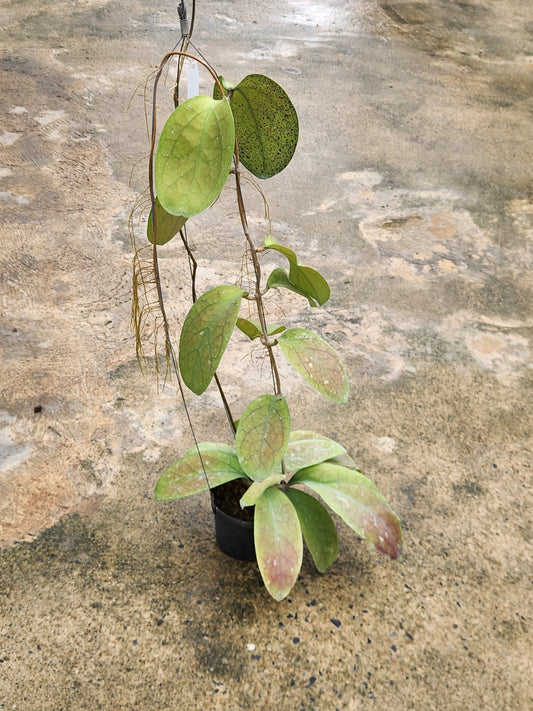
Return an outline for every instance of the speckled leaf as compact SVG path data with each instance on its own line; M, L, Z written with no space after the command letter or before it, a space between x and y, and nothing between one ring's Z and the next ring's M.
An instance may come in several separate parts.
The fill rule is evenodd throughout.
M292 471L320 463L345 453L344 447L333 440L310 431L299 430L291 432L289 444L284 456L284 460L287 471Z
M291 479L291 485L303 483L320 496L331 509L336 513L361 537L373 544L377 550L394 559L400 555L402 539L400 522L372 481L359 472L332 463L322 463L297 472Z
M347 401L349 393L349 384L345 368L333 348L321 337L306 329L296 328L287 330L278 337L278 342L288 360L301 375L322 394L335 401L343 403Z
M297 512L305 541L310 551L316 566L320 572L324 572L337 558L338 546L338 538L335 525L330 515L323 505L310 495L296 489L289 487L284 491Z
M248 476L254 480L261 481L272 473L276 473L289 442L290 430L290 416L287 404L284 397L266 394L259 397L249 404L245 410L240 420L236 435L236 450L241 466Z
M174 110L162 130L157 149L154 166L154 177L156 190L160 203L168 213L178 216L189 217L203 211L217 198L223 187L231 167L234 150L235 133L232 112L226 99L215 100L207 96L195 96L185 101Z
M252 74L247 76L229 92L231 109L233 113L240 159L243 165L258 178L271 178L285 168L292 158L297 144L299 129L296 111L286 92L274 81L263 75Z
M247 490L240 500L241 509L245 507L255 505L258 499L268 487L277 485L282 482L284 478L284 474L272 474L261 481L253 481Z
M156 196L155 202L156 222L156 241L158 245L164 245L182 229L188 219L181 216L170 215L162 206ZM148 220L147 227L147 236L149 241L153 244L154 240L153 227L153 210L151 210Z
M218 366L236 323L244 290L230 285L222 285L209 290L201 296L191 308L184 322L179 343L179 366L185 384L196 394L201 394L208 386Z
M261 327L257 322L243 318L237 318L237 325L238 329L252 340L261 337L262 333ZM285 330L285 326L278 324L271 324L267 326L267 331L269 336L275 335Z
M254 538L257 561L263 580L268 591L277 601L284 599L288 594L296 581L301 567L303 555L303 544L300 523L295 509L288 497L280 489L269 487L258 500L255 507L254 524Z
M199 447L201 454L201 459L195 446L187 451L183 457L169 467L162 475L158 481L155 490L155 498L159 500L170 500L186 497L204 491L208 489L206 478L207 474L211 488L241 477L245 476L239 464L235 451L226 444L202 443Z
M267 286L272 288L277 287L283 287L288 288L306 297L311 306L323 305L330 297L330 290L329 285L325 278L317 271L310 267L304 266L298 263L297 256L293 250L278 243L271 234L265 240L264 244L265 248L274 250L284 255L288 260L290 265L289 270L288 279L285 270L281 270L282 274L278 274L277 283L273 282L277 279L271 275L272 281L269 279Z

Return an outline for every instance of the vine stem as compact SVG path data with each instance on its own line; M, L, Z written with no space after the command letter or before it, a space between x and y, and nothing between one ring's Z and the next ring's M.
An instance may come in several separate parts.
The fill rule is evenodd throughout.
M263 298L261 291L261 269L255 246L251 237L248 225L242 190L239 167L239 154L237 142L235 142L234 171L239 214L244 235L250 249L255 278L255 290L254 299L256 303L257 311L261 329L263 333L262 342L268 353L273 381L274 392L277 396L282 394L280 377L272 345L268 339L268 333Z

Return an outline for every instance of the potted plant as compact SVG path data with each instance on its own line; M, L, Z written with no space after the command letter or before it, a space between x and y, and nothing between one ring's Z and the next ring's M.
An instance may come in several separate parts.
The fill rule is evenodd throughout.
M264 181L284 169L293 156L298 138L298 118L291 100L279 85L265 75L249 74L234 85L218 75L192 44L183 1L178 8L182 22L181 46L164 57L155 77L149 176L150 211L146 229L149 244L135 249L133 316L139 358L143 358L143 336L153 313L164 331L166 357L178 383L196 443L163 473L155 486L156 500L172 500L211 490L219 546L233 557L255 557L267 590L278 601L287 596L300 572L304 540L319 571L324 572L337 557L337 530L328 508L377 550L394 559L400 554L402 533L399 520L373 482L359 471L342 445L311 430L292 430L289 404L283 395L277 362L281 353L302 377L323 396L341 404L348 400L349 384L345 368L333 348L318 334L306 328L269 323L265 294L272 289L288 289L308 300L311 307L319 307L330 298L328 281L316 270L302 264L294 251L266 231L258 242L248 224L242 178L243 170ZM249 284L223 283L196 297L196 266L188 235L189 220L215 203L229 178L234 182L236 204L252 275ZM264 347L272 375L272 392L259 394L235 419L216 373L220 362L235 328ZM192 304L180 330L178 348L174 349L159 273L158 250L179 234L191 265ZM199 397L215 380L231 430L231 443L197 442L187 405L186 388ZM155 105L159 82L173 57L178 63L174 110L157 136ZM178 94L186 60L196 62L212 77L213 95L193 95L181 102ZM263 278L260 259L265 252L279 254L286 263ZM252 305L256 318L240 315L244 303Z

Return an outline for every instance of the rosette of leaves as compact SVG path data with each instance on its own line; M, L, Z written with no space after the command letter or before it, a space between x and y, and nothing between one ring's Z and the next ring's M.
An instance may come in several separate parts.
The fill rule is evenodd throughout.
M250 485L240 501L242 507L254 506L254 537L257 562L267 590L278 601L286 597L295 583L301 568L304 542L309 549L317 569L323 573L337 558L337 531L329 510L335 513L359 536L373 545L377 550L393 559L400 554L402 538L400 522L373 482L357 469L341 445L330 439L309 431L291 431L289 410L284 397L266 394L257 398L246 408L239 422L234 448L225 444L205 443L191 449L163 473L156 485L155 495L158 500L178 499L205 491L235 479L242 479Z

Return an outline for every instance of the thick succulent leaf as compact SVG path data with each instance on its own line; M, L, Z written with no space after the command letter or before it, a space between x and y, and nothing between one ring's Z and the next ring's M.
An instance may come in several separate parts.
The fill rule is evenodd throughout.
M313 299L306 293L297 287L290 281L289 276L285 270L281 268L276 268L270 274L267 281L267 288L285 288L307 298L310 306L313 307L317 305Z
M211 488L212 488L237 478L245 477L234 450L227 445L218 443L203 443L199 445L201 459L196 448L189 449L183 457L169 467L158 480L155 490L155 498L159 500L170 500L186 497L204 491L208 489L206 474Z
M255 322L255 321L243 318L238 318L236 324L239 329L243 333L250 338L251 341L262 336L262 331L259 323ZM285 330L285 326L278 324L271 324L267 326L268 337L269 336L275 335Z
M242 468L250 478L256 481L261 481L273 473L279 473L279 466L288 444L290 433L290 416L288 406L284 398L280 396L266 394L259 397L249 404L240 419L236 435L236 450Z
M323 505L310 495L294 488L288 487L284 491L297 512L305 541L310 551L316 566L320 572L324 572L337 558L338 544L337 532L333 521L330 515Z
M244 166L258 178L270 178L285 168L292 158L297 144L299 131L298 120L295 108L286 93L277 83L265 76L257 74L252 74L247 76L229 92L231 109L233 113L240 160Z
M172 215L165 210L161 205L157 197L155 199L156 227L156 241L158 245L164 245L182 229L188 219L184 217ZM147 236L149 241L153 244L154 240L153 217L153 208L150 212L147 225Z
M299 430L291 432L289 444L285 453L284 460L287 471L293 471L314 465L325 461L345 453L344 447L333 440L318 434L310 431Z
M361 537L373 544L377 550L394 559L400 555L402 539L401 526L399 520L373 482L358 471L326 462L299 471L291 478L291 485L303 483L320 496L331 509L336 513Z
M187 217L200 213L216 199L221 191L231 168L235 138L233 116L227 99L216 100L206 96L195 96L185 101L177 107L166 122L159 139L154 166L154 176L156 191L161 205L170 214Z
M263 580L268 591L277 601L284 599L288 594L296 581L301 568L303 553L302 534L298 516L294 507L284 492L276 488L269 487L258 500L255 507L254 524L254 538L257 561Z
M278 342L287 358L292 365L314 388L327 397L337 402L346 403L349 393L349 384L345 368L335 351L324 339L307 329L296 328L287 330L278 337Z
M216 370L230 338L236 323L244 291L236 286L222 285L207 291L193 304L184 322L179 343L179 366L184 382L196 394L201 394L208 386Z
M282 482L284 478L284 474L272 474L261 481L255 481L251 483L245 494L241 497L240 502L241 508L255 505L258 499L268 487L274 486Z
M265 248L274 250L282 254L288 259L290 267L288 277L282 269L277 278L271 276L267 285L272 288L279 287L288 288L307 298L311 306L323 305L330 298L330 289L327 281L319 272L314 269L299 264L295 253L293 250L278 243L271 234L265 240L264 244Z

